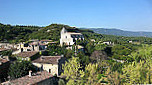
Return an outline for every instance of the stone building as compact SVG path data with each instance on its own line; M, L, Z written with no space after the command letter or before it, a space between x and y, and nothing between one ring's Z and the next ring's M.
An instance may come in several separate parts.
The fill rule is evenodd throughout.
M44 51L48 46L48 42L49 44L50 40L42 40L40 41L34 41L30 43L20 43L16 45L16 49L18 49L11 54L17 54L21 52L32 51Z
M29 75L27 75L23 77L13 80L1 83L1 85L53 85L52 80L53 75L52 75L46 71L42 71L35 73L31 73L31 71L29 71Z
M16 58L20 60L24 60L31 61L36 59L39 58L39 52L33 51L28 51L26 52L21 52L16 55Z
M39 70L45 70L53 75L57 74L55 75L59 76L61 74L62 70L62 65L65 61L65 58L60 56L41 56L41 57L33 61L32 62L34 66L35 64L36 68L37 66Z
M74 43L78 40L84 40L84 36L80 33L73 32L69 32L63 27L61 31L60 45L63 46L64 45L69 46L73 46L71 45L76 44Z

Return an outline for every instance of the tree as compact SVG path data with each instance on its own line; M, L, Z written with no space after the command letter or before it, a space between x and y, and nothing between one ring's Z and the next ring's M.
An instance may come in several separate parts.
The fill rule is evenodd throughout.
M85 53L80 51L77 55L78 58L79 56L80 62L83 66L87 66L85 65L89 64L90 61L89 56L85 55Z
M149 59L149 61L152 57L152 48L151 50L152 46L152 45L143 45L142 47L137 50L137 51L132 53L131 56L132 57L133 57L135 61L139 62L141 60L145 60Z
M35 71L33 70L35 69L31 62L27 61L15 61L12 65L11 63L8 74L9 75L11 79L19 78L28 74L29 70Z
M91 63L87 65L85 69L85 73L86 83L88 85L96 85L98 81L97 77L99 72L98 70L99 66L98 64L91 64Z
M80 61L78 57L74 57L70 58L67 62L66 61L62 68L64 71L61 75L64 76L66 76L66 80L68 80L67 85L71 85L69 84L73 85L77 85L76 84L78 85L82 83L83 79L82 78L84 77L84 73L82 69L81 71L82 68L80 64Z
M146 68L143 61L141 61L138 63L134 61L134 62L130 64L125 66L123 69L123 73L122 77L125 81L125 84L144 84L146 80L147 72L148 74L148 69L146 69Z
M105 44L98 44L95 46L95 50L106 50L104 49L108 46Z
M141 48L136 52L132 54L132 56L135 60L134 62L130 63L127 65L126 64L122 70L123 72L122 78L126 81L123 83L130 84L151 84L152 82L152 76L151 78L152 74L152 59L151 61L152 55L151 57L152 53L151 46L144 46Z
M121 80L120 75L117 71L113 72L112 72L110 68L108 68L105 74L106 77L103 77L99 80L102 81L100 80L105 81L109 82L108 83L108 84L113 85L121 85Z
M70 57L74 55L74 51L70 49L68 49L65 56L67 58L72 58Z
M95 51L91 54L90 59L95 62L99 62L103 60L106 60L107 59L107 55L106 52L102 51Z
M54 56L57 55L63 55L61 54L66 55L67 52L67 48L66 50L65 46L61 47L57 45L49 45L47 49L48 53L48 55Z
M64 80L63 79L59 79L58 84L59 85L66 85Z
M91 54L94 50L94 43L93 42L89 42L86 46L85 48L87 49L87 53Z

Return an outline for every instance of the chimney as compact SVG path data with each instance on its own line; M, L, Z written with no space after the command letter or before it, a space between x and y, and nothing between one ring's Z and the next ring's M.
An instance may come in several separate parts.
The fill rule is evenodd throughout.
M32 71L30 69L29 73L29 77L33 76L32 75Z
M44 58L42 55L40 58L41 62Z

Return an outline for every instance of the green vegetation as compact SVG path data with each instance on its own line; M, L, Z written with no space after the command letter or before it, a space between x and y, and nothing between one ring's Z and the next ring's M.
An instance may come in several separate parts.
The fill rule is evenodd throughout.
M28 75L29 71L30 70L35 71L35 69L31 62L27 61L15 61L14 63L10 65L9 71L8 74L10 77L10 79L13 79L22 77L26 75Z
M151 84L152 82L151 74L152 72L152 60L151 62L152 54L152 38L142 37L126 37L122 36L106 35L94 33L93 31L86 29L80 29L60 24L52 24L48 26L44 27L30 26L16 26L6 25L0 24L1 29L0 30L1 34L0 40L3 41L7 40L12 43L18 43L23 41L27 41L31 39L49 39L57 42L57 44L51 45L49 45L46 51L41 54L42 55L52 55L50 56L63 55L67 58L67 60L65 64L63 64L63 70L64 70L62 74L65 78L65 80L63 79L58 79L58 84L61 85L100 85L104 83L105 84L113 85L136 84ZM60 32L63 27L64 27L69 31L76 32L80 32L84 35L85 41L81 41L77 40L75 45L73 45L73 50L67 49L66 50L66 46L60 47L59 42L60 36ZM11 65L9 74L12 78L16 78L21 77L27 74L28 70L32 70L31 63L29 62L22 62L16 61L15 63ZM77 47L75 50L76 45L80 45L84 47L84 51L78 51ZM2 52L2 55L10 55L10 51L6 52ZM105 44L102 42L109 42L112 44ZM91 39L93 39L96 41L91 41Z
M33 26L23 26L15 25L17 26L5 25L0 23L0 41L14 43L26 41L30 38L28 36L32 33L36 31L39 31L37 30L41 27Z

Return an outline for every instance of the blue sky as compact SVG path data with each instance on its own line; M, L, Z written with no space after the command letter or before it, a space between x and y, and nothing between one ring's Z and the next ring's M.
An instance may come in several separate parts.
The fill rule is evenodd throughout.
M0 0L0 23L16 25L16 24L23 25L31 25L46 26L52 23L66 24L67 25L79 27L84 27L89 28L94 27L111 28L115 28L132 31L152 31L152 1L150 0Z

